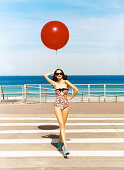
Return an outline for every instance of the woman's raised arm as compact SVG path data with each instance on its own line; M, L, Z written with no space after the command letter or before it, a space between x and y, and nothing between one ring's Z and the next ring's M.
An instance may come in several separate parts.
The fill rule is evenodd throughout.
M55 87L55 82L48 77L49 76L54 74L54 72L50 73L44 74L45 79L53 86Z

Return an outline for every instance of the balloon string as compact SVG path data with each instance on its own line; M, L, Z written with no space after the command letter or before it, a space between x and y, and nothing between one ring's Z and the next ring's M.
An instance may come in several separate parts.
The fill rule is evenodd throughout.
M57 48L56 50L56 57L57 55ZM57 63L57 69L58 67L58 61ZM58 59L58 58L57 57L57 59Z

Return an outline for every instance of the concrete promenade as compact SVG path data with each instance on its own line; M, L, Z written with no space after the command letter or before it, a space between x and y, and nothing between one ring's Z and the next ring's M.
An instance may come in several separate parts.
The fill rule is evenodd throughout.
M53 107L53 103L25 104L21 103L19 104L0 104L0 170L16 170L14 169L23 170L50 170L48 169L59 170L64 169L68 170L72 169L73 170L81 169L86 170L124 170L124 103L70 103L69 114L66 124L65 128L67 145L70 152L69 158L63 158L63 151L58 151L57 146L60 130L58 122L54 113Z
M69 106L69 114L119 114L124 114L124 102L119 102L111 103L113 102L105 103L100 103L96 102L92 103L76 103L78 102L72 103L70 101ZM16 114L20 113L19 114L54 114L54 108L53 110L54 104L53 102L49 103L32 103L28 102L26 103L27 104L19 102L21 103L10 104L12 103L7 103L5 104L1 103L0 106L0 113Z

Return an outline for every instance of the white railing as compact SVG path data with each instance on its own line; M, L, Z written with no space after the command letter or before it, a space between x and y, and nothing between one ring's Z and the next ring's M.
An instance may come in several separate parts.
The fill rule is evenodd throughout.
M56 97L55 93L55 89L49 84L26 84L22 85L1 85L0 88L0 102L9 101L20 101L25 102L30 100L41 102L39 103L46 102L51 102L55 101L55 97ZM124 102L124 84L73 84L80 90L72 100L68 100L71 102L108 102L106 101L115 102L120 102L118 101ZM74 90L72 89L70 90L69 88L69 96L73 94ZM100 86L97 88L92 88L95 86ZM111 89L113 89L112 86L115 86L114 90ZM123 86L122 88L117 86ZM110 86L108 89L107 86ZM116 93L118 94L113 94Z

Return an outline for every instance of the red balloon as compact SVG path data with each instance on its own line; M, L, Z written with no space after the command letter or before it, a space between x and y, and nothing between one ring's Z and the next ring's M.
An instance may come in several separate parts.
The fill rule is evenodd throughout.
M46 23L42 29L41 32L41 39L44 45L49 48L55 50L57 50L65 46L69 39L69 31L66 25L63 23L59 21L51 21L47 23Z

